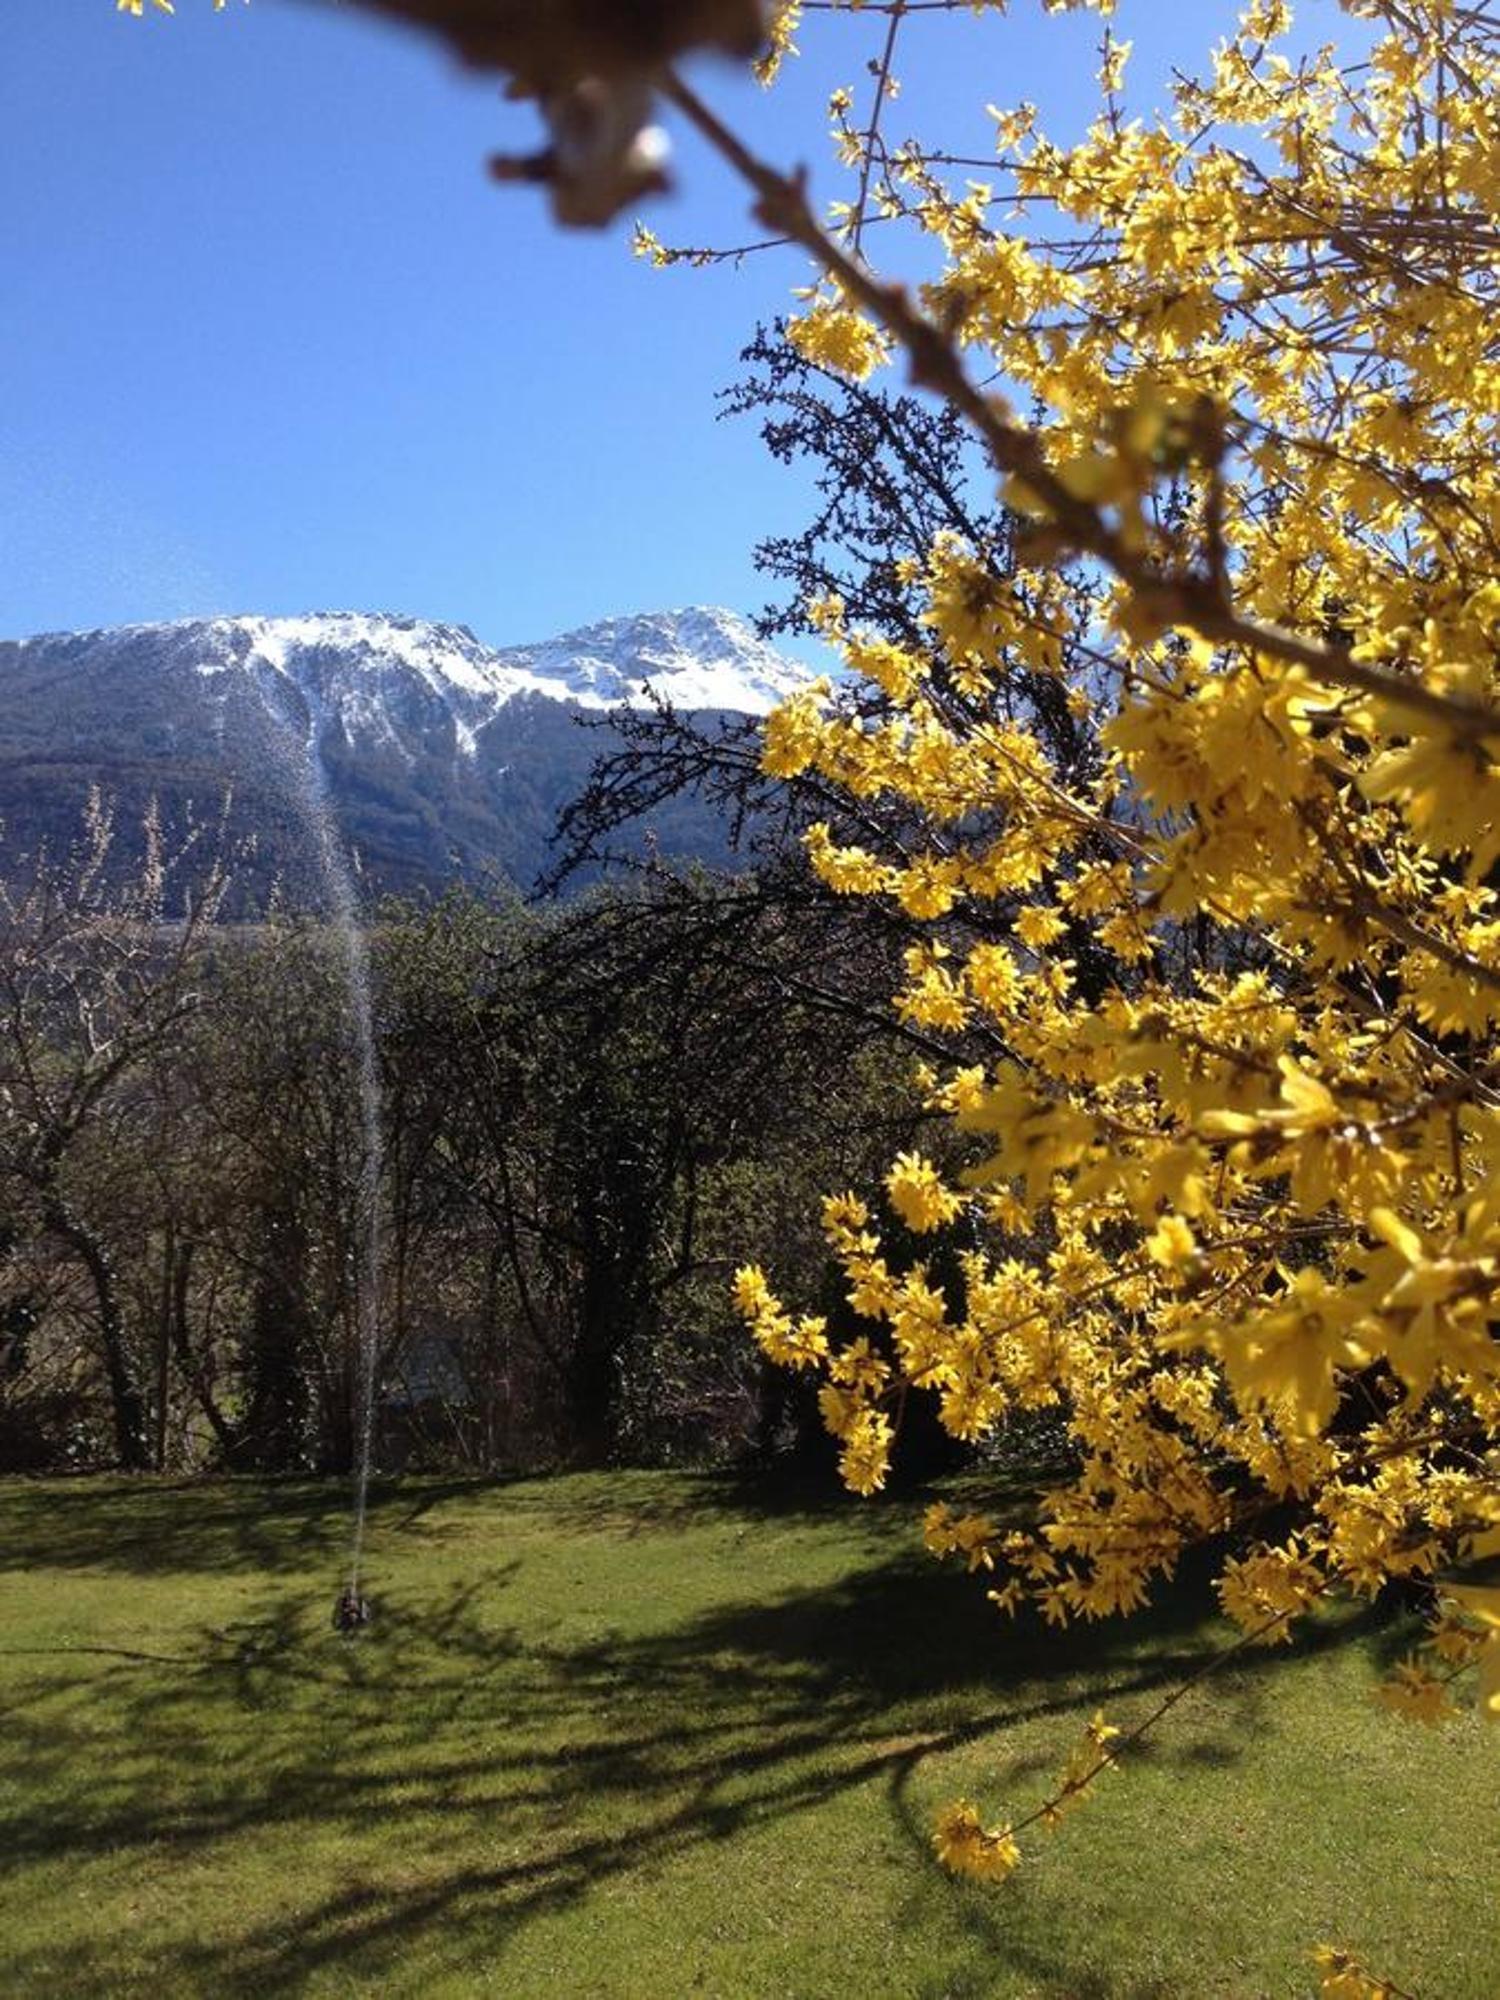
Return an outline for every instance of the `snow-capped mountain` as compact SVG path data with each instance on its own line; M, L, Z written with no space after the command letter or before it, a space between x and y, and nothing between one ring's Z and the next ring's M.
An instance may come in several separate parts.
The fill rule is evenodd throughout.
M726 610L691 607L681 611L608 619L539 645L516 648L499 655L505 674L525 680L527 691L550 693L562 685L571 699L588 706L640 705L654 694L680 709L709 709L762 715L808 676L758 637L744 619Z
M217 619L88 635L101 643L127 641L142 631L158 632L165 647L191 654L203 675L269 667L301 684L308 678L325 683L323 701L354 727L381 727L382 695L412 675L453 713L461 739L516 696L530 694L605 709L662 699L679 709L764 714L803 677L800 670L759 639L746 621L727 609L693 608L609 619L540 643L505 649L486 648L466 626L435 623L389 614L327 613L301 617Z
M48 635L0 646L0 812L10 845L60 837L92 782L118 797L122 825L153 795L181 814L234 786L237 820L251 828L277 871L294 863L297 837L288 775L311 755L346 831L376 880L394 887L495 867L526 884L544 865L551 824L610 742L606 711L662 701L681 711L759 716L807 677L731 611L698 607L609 619L537 644L488 648L466 627L387 614L321 613L297 617L226 617ZM715 858L721 836L686 809L676 812L667 851ZM578 728L590 711L602 728Z
M537 695L600 710L664 700L679 709L764 714L805 677L802 670L759 639L746 620L722 608L689 607L685 610L611 618L546 641L505 649L488 648L466 627L389 614L321 613L295 617L235 617L119 627L97 632L45 636L27 645L104 655L149 644L166 664L190 664L204 677L271 671L318 693L324 713L351 733L372 731L399 736L400 699L416 681L449 710L464 748L472 748L472 732L518 695Z

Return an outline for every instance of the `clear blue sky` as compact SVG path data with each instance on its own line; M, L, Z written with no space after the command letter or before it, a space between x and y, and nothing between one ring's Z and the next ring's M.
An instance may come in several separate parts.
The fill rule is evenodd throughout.
M709 272L654 272L629 255L629 217L602 235L555 232L533 190L493 188L480 165L489 150L534 143L532 114L500 102L492 82L462 76L426 41L292 0L262 0L215 15L207 0L180 0L176 19L118 17L110 0L11 0L0 86L0 272L0 635L216 612L387 609L464 622L500 645L544 636L611 612L711 601L754 610L767 594L750 561L757 534L802 522L799 480L767 460L751 425L715 423L714 401L756 319L781 311L806 268L788 252ZM985 149L984 102L1036 97L1074 127L1090 106L1098 17L1044 18L1036 0L1019 0L1008 21L912 23L910 81L892 131L944 128ZM768 95L711 64L697 72L706 94L783 163L825 155L823 105L832 82L859 84L879 23L811 17L787 85ZM722 167L682 143L683 196L645 214L668 241L742 241L744 198ZM1213 0L1190 18L1156 0L1122 0L1115 24L1148 77L1198 55L1228 11Z

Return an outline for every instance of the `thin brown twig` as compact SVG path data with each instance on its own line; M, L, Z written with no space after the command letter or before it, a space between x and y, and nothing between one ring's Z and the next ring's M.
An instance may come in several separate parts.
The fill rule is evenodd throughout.
M891 69L902 20L907 8L907 0L892 0L889 12L887 32L881 56L875 66L875 90L869 123L862 142L860 174L852 221L851 244L855 255L862 255L862 240L871 179L882 114L890 86Z

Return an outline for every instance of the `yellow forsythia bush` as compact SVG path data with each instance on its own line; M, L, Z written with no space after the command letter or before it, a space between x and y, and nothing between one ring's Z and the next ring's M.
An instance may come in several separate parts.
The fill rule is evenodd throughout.
M1236 1531L1217 1590L1247 1640L1277 1642L1323 1597L1430 1579L1427 1641L1381 1689L1390 1708L1436 1723L1475 1681L1483 1713L1500 1721L1500 1597L1483 1560L1500 1552L1500 436L1500 36L1484 11L1433 0L1350 2L1357 42L1288 56L1288 8L1256 0L1201 79L1177 83L1169 116L1124 115L1125 44L1105 38L1099 118L1076 145L1052 144L1032 108L994 109L996 161L980 186L916 142L868 148L843 96L833 116L862 195L825 231L795 188L748 164L767 218L823 256L828 279L790 333L805 356L861 379L892 356L969 417L1023 523L1013 569L946 535L918 571L929 643L904 649L817 607L855 682L881 690L876 721L827 683L794 696L766 728L765 770L817 774L865 802L915 809L926 838L897 858L809 834L811 864L836 893L892 898L931 927L894 1002L907 1021L994 1052L929 1076L930 1102L970 1138L956 1176L913 1154L893 1163L886 1195L912 1232L965 1222L961 1287L895 1264L865 1198L836 1195L824 1218L852 1306L884 1335L836 1345L823 1322L789 1312L757 1269L740 1273L737 1302L770 1358L816 1374L850 1487L881 1486L903 1397L925 1390L955 1437L990 1438L1020 1413L1051 1409L1067 1424L1079 1465L1023 1531L934 1507L927 1544L984 1571L995 1603L1066 1623L1135 1609L1192 1545ZM1064 769L1010 692L1052 676L1101 718L1102 756L1086 775ZM967 1801L945 1813L936 1841L949 1865L992 1878L1016 1865L1014 1828L986 1829ZM871 216L927 239L918 289L891 287L869 264ZM1069 1801L1114 1760L1102 1722L1057 1794ZM1326 1980L1365 1977L1334 1951Z

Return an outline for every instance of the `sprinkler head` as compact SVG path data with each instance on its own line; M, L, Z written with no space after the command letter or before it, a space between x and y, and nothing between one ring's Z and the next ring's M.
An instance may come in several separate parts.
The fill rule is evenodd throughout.
M352 1586L345 1589L337 1600L332 1619L334 1629L346 1635L351 1635L371 1621L372 1614L369 1602Z

